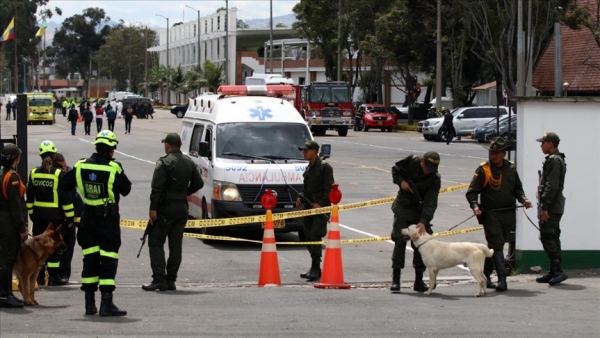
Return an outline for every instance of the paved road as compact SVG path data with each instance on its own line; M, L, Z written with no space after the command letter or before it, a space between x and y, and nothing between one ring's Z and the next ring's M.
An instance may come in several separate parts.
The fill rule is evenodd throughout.
M184 256L178 283L181 290L175 293L146 293L138 287L151 279L147 249L136 259L141 232L123 228L115 302L130 311L130 317L117 319L83 317L83 294L76 290L81 267L81 253L77 246L73 264L73 285L62 288L51 288L41 291L38 298L43 306L16 311L1 311L2 334L26 335L101 336L280 336L284 335L301 336L300 332L318 336L382 336L415 334L472 336L510 334L527 328L527 336L539 336L543 333L579 332L584 336L599 329L597 324L581 325L558 325L558 315L547 309L564 307L579 309L566 317L582 324L598 318L598 279L593 276L573 280L556 292L521 278L522 283L509 284L511 291L503 295L493 293L484 300L470 299L476 288L472 284L464 285L470 278L468 271L458 268L446 269L439 275L448 285L462 282L451 287L439 289L439 295L429 298L415 294L409 289L415 274L410 267L404 270L403 279L405 294L392 298L386 290L390 279L392 243L384 242L343 246L345 280L361 287L348 291L316 291L299 278L298 273L306 270L310 263L308 252L301 246L278 247L283 289L256 290L260 248L259 244L223 242L208 245L190 237L184 240ZM441 154L440 170L444 187L468 183L476 166L486 158L486 151L473 141L464 140L449 145L424 141L420 134L375 132L350 132L347 137L329 136L317 137L318 143L332 143L333 155L329 161L334 167L335 178L343 193L342 204L396 195L396 188L391 181L390 169L394 162L410 154L422 154L431 149ZM161 140L167 132L177 132L181 121L164 111L157 111L154 120L133 120L132 135L124 135L124 120L117 120L116 132L120 142L116 156L133 183L132 193L121 201L123 219L147 219L150 183L155 161L163 152ZM29 168L38 164L37 145L44 139L52 139L70 164L93 153L93 136L84 136L81 124L76 136L71 136L67 122L60 116L55 126L29 126ZM389 205L340 212L343 238L360 238L390 235L392 214ZM462 190L440 196L434 231L446 230L471 215ZM481 231L442 239L448 241L485 242ZM0 121L2 135L14 134L15 121ZM296 234L277 235L277 241L297 241ZM464 228L478 226L473 219L460 226ZM164 324L159 319L166 313L170 317ZM33 324L33 316L44 325ZM54 325L55 320L69 325ZM495 318L496 311L502 319Z

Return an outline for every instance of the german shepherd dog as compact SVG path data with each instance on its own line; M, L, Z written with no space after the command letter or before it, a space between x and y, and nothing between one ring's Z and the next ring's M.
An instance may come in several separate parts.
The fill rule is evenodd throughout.
M51 222L47 229L41 234L28 239L21 244L19 256L13 268L13 272L16 276L19 282L19 289L24 299L26 305L39 305L34 296L35 284L37 277L42 267L48 258L58 249L64 251L67 247L63 240L61 232L61 225L55 229Z

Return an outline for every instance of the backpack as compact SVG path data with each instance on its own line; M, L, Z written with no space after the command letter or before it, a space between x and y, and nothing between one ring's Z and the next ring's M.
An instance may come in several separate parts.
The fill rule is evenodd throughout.
M128 109L127 107L126 113L128 117L132 117L133 115L133 110L130 106Z

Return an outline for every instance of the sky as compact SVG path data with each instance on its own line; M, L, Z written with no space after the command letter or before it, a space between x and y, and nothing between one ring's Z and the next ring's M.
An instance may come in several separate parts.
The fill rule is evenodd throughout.
M76 14L81 14L84 9L92 7L98 7L103 8L112 21L124 20L126 24L140 24L151 26L166 26L166 20L155 15L160 14L169 18L171 24L176 22L193 20L197 18L197 12L184 6L187 5L200 11L202 17L216 12L218 8L225 7L225 0L216 1L208 0L185 1L171 0L136 0L132 1L122 0L50 0L47 7L51 9L58 7L62 9L62 16L54 16L49 20L59 24L66 18ZM238 19L246 20L270 18L270 0L229 0L229 7L238 7ZM301 0L273 0L273 17L292 14L292 8Z

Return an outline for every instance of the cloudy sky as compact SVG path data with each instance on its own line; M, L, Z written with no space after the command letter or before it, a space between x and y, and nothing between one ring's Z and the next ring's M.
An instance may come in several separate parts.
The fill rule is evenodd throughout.
M119 0L94 0L90 1L80 0L49 0L48 8L60 7L64 15L52 17L51 21L58 23L75 14L81 14L84 9L91 7L99 7L104 9L111 20L116 22L120 19L133 24L140 22L145 25L154 26L166 26L166 20L155 15L160 14L170 19L170 24L184 20L188 21L197 18L197 12L185 7L187 5L201 11L201 17L213 13L220 7L225 7L225 0L216 1L208 0L185 1L171 0L139 0L135 1ZM246 20L270 18L270 0L229 0L229 7L238 7L238 19ZM293 6L301 0L273 0L273 17L291 14Z

